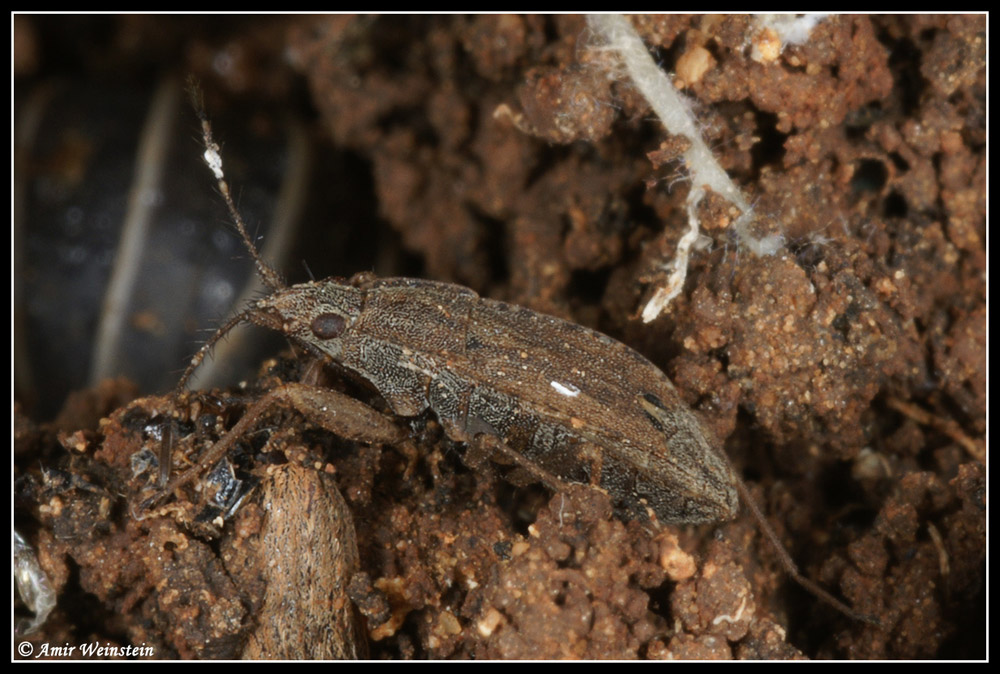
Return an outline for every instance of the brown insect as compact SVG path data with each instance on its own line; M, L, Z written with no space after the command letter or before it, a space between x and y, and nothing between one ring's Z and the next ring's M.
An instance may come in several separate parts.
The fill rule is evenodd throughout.
M452 284L404 278L377 279L371 274L287 286L257 251L234 204L222 170L222 161L196 88L193 100L202 123L206 162L213 171L232 218L270 293L224 325L197 353L178 384L179 391L216 342L236 325L247 321L278 331L324 362L332 362L373 386L397 416L412 417L432 410L450 438L516 463L523 471L557 490L575 482L603 487L621 510L641 517L649 508L662 523L697 523L722 522L736 517L741 493L793 578L819 597L853 618L865 619L798 572L710 432L681 399L667 376L639 353L604 334L529 309L481 297L468 288ZM353 398L327 388L289 383L269 392L248 409L243 418L194 466L171 481L146 507L191 480L216 461L275 404L290 405L318 425L350 439L384 443L400 442L407 434L395 421Z

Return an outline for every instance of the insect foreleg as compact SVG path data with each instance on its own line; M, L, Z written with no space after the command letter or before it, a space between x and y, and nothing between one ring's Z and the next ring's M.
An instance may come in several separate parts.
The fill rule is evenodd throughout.
M140 505L140 512L149 509L177 489L192 481L212 465L224 457L234 444L247 435L261 419L265 417L273 407L283 408L292 407L312 423L345 439L374 444L395 444L407 438L408 432L391 418L384 415L362 402L334 390L294 383L286 383L269 392L253 403L246 411L241 419L192 466L169 482L165 487Z

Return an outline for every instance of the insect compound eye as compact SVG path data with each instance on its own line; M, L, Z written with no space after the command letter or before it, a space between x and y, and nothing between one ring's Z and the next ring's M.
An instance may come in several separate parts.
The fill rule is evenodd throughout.
M346 321L342 316L331 313L325 313L314 318L310 326L311 330L316 337L322 339L331 339L339 336L344 330L346 326Z

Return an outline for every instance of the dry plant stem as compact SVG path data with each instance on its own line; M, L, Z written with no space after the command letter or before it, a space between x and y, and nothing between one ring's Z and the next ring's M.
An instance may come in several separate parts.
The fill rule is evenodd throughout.
M985 463L986 457L985 447L981 441L970 437L964 433L957 423L952 420L934 415L913 404L894 398L890 398L886 401L890 407L914 420L918 423L932 427L948 436L963 447L972 458Z
M151 113L142 134L136 164L137 170L134 184L129 192L128 209L123 224L120 244L116 253L94 346L89 386L96 387L98 382L115 375L127 319L131 314L127 309L128 299L142 271L139 267L143 242L147 239L157 201L148 197L159 189L169 147L170 129L178 112L179 88L174 81L169 80L159 87L151 105Z
M701 136L689 106L677 92L668 76L654 62L647 48L627 18L622 15L592 15L588 17L588 25L605 43L603 48L618 53L632 82L649 103L670 134L683 136L690 141L690 147L683 155L690 174L692 186L687 199L689 228L678 243L676 256L671 265L671 274L665 285L657 290L642 312L642 320L648 323L656 318L681 291L685 279L690 251L698 236L697 206L709 188L739 208L742 213L732 226L741 243L758 255L773 254L780 246L781 236L770 236L759 239L752 238L746 226L752 217L751 205L716 160Z

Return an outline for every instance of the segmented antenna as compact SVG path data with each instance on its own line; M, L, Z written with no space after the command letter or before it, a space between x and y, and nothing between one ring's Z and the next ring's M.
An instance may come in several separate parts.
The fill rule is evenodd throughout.
M875 617L859 613L831 594L815 582L802 574L773 529L740 477L736 481L736 486L742 500L758 523L760 529L778 556L779 560L785 571L795 582L819 599L852 619L874 625L880 626L881 622Z
M250 308L233 317L224 325L217 330L206 343L202 345L192 359L182 375L175 389L175 394L180 394L184 389L188 381L198 367L217 342L230 332L234 328L240 324L248 321L250 316L253 312L253 308Z
M277 291L285 288L286 284L277 271L264 260L250 236L243 220L232 198L230 189L222 168L222 160L219 146L214 140L209 119L205 110L203 93L197 79L192 76L188 79L187 86L192 106L201 122L203 141L205 147L204 160L215 176L218 187L229 211L233 223L254 260L259 278L270 291ZM239 324L248 321L253 311L251 307L230 319L226 324L219 328L194 356L182 375L175 389L176 394L180 394L193 374L216 343Z
M224 175L219 145L214 141L209 120L204 105L203 93L196 79L192 76L188 81L188 89L192 105L201 122L205 151L203 155L205 162L214 174L219 188L230 214L232 220L255 262L258 274L263 284L273 291L285 288L286 284L281 277L261 256L256 246L249 235L243 220L232 198L229 186Z

